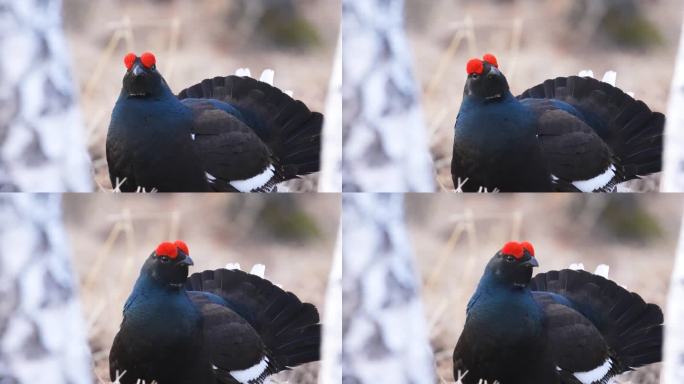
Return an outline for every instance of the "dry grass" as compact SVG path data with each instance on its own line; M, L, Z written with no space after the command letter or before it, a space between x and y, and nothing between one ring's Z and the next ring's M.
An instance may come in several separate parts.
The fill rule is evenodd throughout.
M419 0L409 0L409 35L416 60L417 75L423 86L422 98L436 171L436 178L441 190L453 190L450 172L454 125L460 104L465 83L465 64L470 57L480 57L487 52L495 53L515 95L547 79L575 74L584 69L592 69L597 75L609 70L617 70L618 76L617 85L624 90L635 92L637 98L646 102L652 109L665 112L681 23L681 3L676 0L661 0L649 3L646 8L650 19L656 21L665 38L665 44L647 51L629 51L602 45L588 39L580 27L567 25L566 13L573 0L531 0L499 1L433 0L429 5ZM658 190L659 174L640 182L628 183L631 189L639 191Z
M611 265L610 278L638 293L647 301L664 306L673 261L682 203L680 196L647 195L641 199L644 206L664 230L663 235L641 242L618 239L603 229L597 214L610 196L595 196L589 199L574 195L528 194L504 195L457 195L445 194L440 196L410 195L406 198L409 227L423 280L423 294L432 346L435 352L438 376L443 383L453 383L452 354L465 320L465 308L490 257L507 241L513 239L527 239L534 244L541 267L538 272L565 268L572 263L582 262L589 271L603 263ZM620 383L645 384L658 384L659 364L619 377Z
M313 110L323 111L331 72L339 21L339 4L326 0L306 0L305 17L313 23L321 37L321 43L306 50L285 50L258 43L247 26L229 21L228 9L234 2L221 0L205 0L135 1L131 0L109 1L65 0L67 31L80 90L80 105L85 119L89 153L93 161L93 179L100 190L111 190L105 156L105 141L111 111L118 96L125 70L122 61L123 56L130 51L138 53L149 51L156 53L159 70L176 93L207 78L230 75L240 68L249 67L256 74L267 68L275 69L275 86L294 91L294 97L303 101ZM315 191L318 177L314 175L287 184L291 191Z
M108 382L108 355L112 340L119 328L123 304L130 292L143 262L158 243L164 240L184 239L188 244L195 263L191 272L220 268L231 262L238 262L247 271L254 264L261 263L266 265L266 278L297 294L301 299L315 304L322 314L324 310L324 298L338 222L339 212L339 200L336 195L294 196L291 205L299 207L314 220L318 233L298 240L288 240L274 236L272 232L263 229L267 223L254 217L267 200L262 196L204 196L200 199L193 195L114 195L110 194L80 195L65 195L65 218L73 246L76 268L80 277L80 290L94 362L94 372L101 382ZM277 375L274 382L316 383L319 364L313 363Z

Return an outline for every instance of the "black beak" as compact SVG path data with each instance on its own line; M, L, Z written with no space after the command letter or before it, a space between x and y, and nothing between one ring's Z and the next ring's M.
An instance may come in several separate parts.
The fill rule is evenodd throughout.
M538 267L539 265L536 259L537 258L531 257L527 260L526 260L520 264L521 266Z
M144 73L145 70L144 69L139 61L136 61L133 66L131 70L132 74L136 77Z
M503 77L503 76L500 70L497 68L493 66L491 66L490 69L487 74L487 77L491 79L496 78Z
M185 265L190 266L194 265L194 264L192 260L189 256L187 256L183 259L181 260L176 264L181 265Z

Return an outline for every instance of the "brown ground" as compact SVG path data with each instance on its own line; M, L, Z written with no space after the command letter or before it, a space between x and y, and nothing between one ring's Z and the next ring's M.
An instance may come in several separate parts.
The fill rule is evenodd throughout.
M606 70L618 71L617 86L626 91L632 91L654 110L665 112L682 18L681 2L677 0L644 1L648 18L657 25L664 39L664 43L647 50L628 50L594 40L582 29L567 22L567 9L575 0L503 0L499 1L433 0L429 2L418 0L408 0L410 41L414 52L416 71L423 88L423 105L427 121L432 153L437 169L437 180L442 189L453 190L450 171L453 137L453 128L461 101L466 77L465 64L470 57L480 57L487 52L495 53L514 94L518 94L547 79L560 76L575 75L581 70L590 69L600 78ZM466 18L470 18L474 26L474 34L472 40L464 39L453 53L449 53L448 48L455 34ZM653 190L657 188L659 176L645 182L630 185L637 190ZM519 39L514 32L516 21L521 25ZM438 68L444 59L445 70L440 74Z
M594 196L517 194L513 195L411 195L407 197L407 214L409 218L409 228L423 281L423 296L440 382L453 382L452 369L452 353L464 324L466 305L476 286L486 263L505 242L514 239L526 239L533 243L541 266L536 273L565 268L571 263L582 262L587 270L593 271L598 264L610 265L610 279L638 293L647 301L664 307L673 261L683 204L682 197L674 195L643 195L638 202L652 221L630 215L621 224L597 215L612 196ZM654 365L620 378L620 383L643 384L658 384L659 365ZM635 241L632 224L637 223L643 239ZM630 239L619 237L615 233L631 234Z
M313 110L323 112L338 33L340 6L338 1L324 0L301 0L305 18L314 25L320 36L320 43L304 50L276 48L272 45L260 43L249 31L249 26L233 24L228 18L228 9L232 2L221 0L129 0L111 1L65 0L66 28L75 67L75 72L80 88L80 102L86 124L90 155L94 164L94 179L99 189L111 189L105 158L105 139L111 111L118 96L124 72L123 57L129 50L140 54L145 51L152 51L157 57L158 67L173 91L178 92L207 78L233 74L236 69L244 67L252 68L252 76L259 76L262 70L270 68L275 70L275 85L284 90L293 90L295 98L302 100ZM311 176L304 182L291 183L291 188L296 191L315 190L317 176ZM128 39L114 39L124 22L129 17L132 28Z
M82 195L71 194L64 197L65 219L73 248L76 269L81 280L80 285L83 310L89 326L89 339L94 358L95 374L104 382L108 382L108 355L111 343L119 327L123 305L131 290L142 264L160 241L182 239L187 242L195 264L191 272L220 268L231 262L239 262L244 270L249 270L253 264L262 263L266 265L266 278L293 292L302 300L314 303L322 315L325 309L324 298L339 219L340 204L337 195L287 196L288 206L294 210L275 216L264 216L260 219L255 216L268 201L264 196L204 196L200 199L195 195L125 195L100 194ZM276 382L315 384L320 363L312 363L276 376ZM289 219L302 212L309 216L309 220L301 219L295 221Z

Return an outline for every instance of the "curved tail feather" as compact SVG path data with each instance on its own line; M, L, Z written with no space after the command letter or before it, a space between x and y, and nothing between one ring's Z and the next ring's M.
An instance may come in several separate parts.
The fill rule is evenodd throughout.
M628 291L615 283L600 276L588 272L565 269L560 271L552 271L536 275L529 285L533 291L551 292L562 296L570 301L574 309L580 312L592 322L601 333L619 361L620 373L644 365L661 361L662 357L663 329L663 315L661 309L655 304L646 303L638 294Z
M238 270L219 269L194 274L189 277L185 286L188 291L198 291L209 292L222 298L257 331L270 351L273 365L278 371L320 359L321 328L318 311L315 306L309 303L302 303L293 293L285 291L264 278Z
M662 113L652 112L644 102L636 100L618 88L590 77L569 76L551 79L525 91L517 98L522 99L531 98L554 99L567 103L578 109L585 116L585 122L593 128L602 139L606 141L619 160L624 176L624 181L662 170L663 135L665 118Z
M187 98L216 99L230 104L238 108L245 116L245 121L270 148L282 171L285 180L319 171L320 165L321 134L323 122L323 115L317 112L312 112L304 103L289 96L276 87L249 77L227 76L205 80L180 92L178 98L182 100Z

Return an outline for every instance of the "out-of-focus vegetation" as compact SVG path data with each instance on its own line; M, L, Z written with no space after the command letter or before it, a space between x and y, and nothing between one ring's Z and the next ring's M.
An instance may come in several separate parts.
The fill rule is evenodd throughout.
M576 199L568 208L568 213L570 217L578 218L590 208L596 216L592 229L605 236L616 241L624 241L630 243L645 243L656 242L662 239L664 230L659 222L648 209L649 201L633 194L619 194L610 198L598 199L587 196L582 196Z
M315 217L301 206L304 202L294 195L285 194L276 196L268 195L262 197L256 207L248 208L253 217L252 226L253 230L277 241L304 243L321 236L321 230ZM231 200L227 210L229 218L233 218L241 216L244 209L252 204L247 196L240 196ZM328 225L337 219L332 217Z
M656 3L652 1L621 0L578 0L570 10L569 15L569 21L571 25L583 25L595 32L591 35L621 47L634 48L648 48L664 43L663 37L656 23L650 19L645 10L645 2L649 6Z
M320 39L317 29L306 17L302 12L302 7L306 6L305 2L290 0L234 0L229 10L229 20L232 24L241 23L246 19L251 19L249 29L263 40L278 48L308 48L319 43Z

